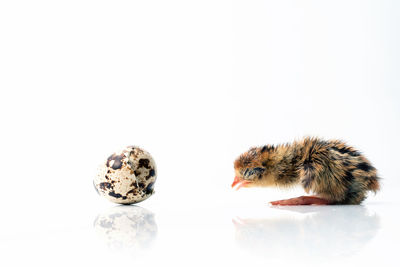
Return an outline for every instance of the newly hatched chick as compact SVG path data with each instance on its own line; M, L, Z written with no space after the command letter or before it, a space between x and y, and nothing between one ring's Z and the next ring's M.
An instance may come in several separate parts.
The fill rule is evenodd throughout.
M276 146L270 145L252 148L238 157L234 163L236 177L231 187L252 187L256 186L263 187L268 186L287 187L300 184L307 193L313 192L316 196L306 196L271 202L272 205L310 205L315 204L319 205L336 204L360 204L366 197L368 191L379 191L380 185L376 170L360 152L338 140L331 140L327 141L316 138L306 137L300 141L296 141L291 144L285 144Z

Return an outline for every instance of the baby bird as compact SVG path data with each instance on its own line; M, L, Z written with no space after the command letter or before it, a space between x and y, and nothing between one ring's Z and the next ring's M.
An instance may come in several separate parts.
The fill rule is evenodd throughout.
M242 187L264 187L268 186L287 187L300 184L307 193L313 192L315 196L304 196L271 202L272 205L317 205L340 204L359 204L366 198L368 190L376 193L380 188L379 179L376 170L360 152L338 140L325 141L318 138L307 137L299 141L295 141L291 144L286 144L274 146L270 145L252 148L238 157L234 162L235 178L232 187L238 185L238 189Z

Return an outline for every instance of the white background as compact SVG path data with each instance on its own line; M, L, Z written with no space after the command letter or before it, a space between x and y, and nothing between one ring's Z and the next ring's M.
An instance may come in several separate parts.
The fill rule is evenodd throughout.
M317 265L395 265L399 237L398 194L400 183L398 159L400 106L400 5L398 1L84 1L14 1L0 1L0 156L1 176L0 264L6 266L49 266L137 264L156 266L174 264L178 266L227 264L241 266L276 264ZM251 146L292 141L307 135L342 139L359 149L374 163L383 179L383 189L376 196L371 195L361 207L301 207L285 210L268 207L268 201L302 194L302 190L246 189L234 193L230 188L233 177L233 160ZM93 189L92 180L97 166L113 152L127 145L137 145L151 152L158 166L158 178L155 188L156 194L136 207L121 207L99 197ZM131 214L139 214L152 231L132 227ZM113 221L114 229L104 229L99 223L100 218L113 219L115 214L128 221Z

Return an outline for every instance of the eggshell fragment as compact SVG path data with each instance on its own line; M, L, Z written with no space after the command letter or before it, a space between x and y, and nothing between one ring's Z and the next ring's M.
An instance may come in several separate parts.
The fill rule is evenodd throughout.
M94 180L94 186L97 192L101 195L113 202L123 204L132 204L140 202L150 197L154 192L154 182L155 184L157 174L156 165L150 154L146 151L136 146L129 146L123 150L112 154L104 163L99 166L97 174Z

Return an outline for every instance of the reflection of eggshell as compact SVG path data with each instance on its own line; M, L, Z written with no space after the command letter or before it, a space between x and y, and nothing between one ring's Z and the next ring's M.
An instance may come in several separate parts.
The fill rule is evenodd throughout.
M113 154L99 167L98 172L94 180L94 186L98 193L113 202L123 204L131 204L143 201L149 197L154 193L153 187L156 180L157 172L155 162L149 153L137 147L130 146L119 152Z
M106 242L110 248L116 249L133 248L146 248L150 246L154 240L157 234L157 226L154 218L154 214L144 208L137 206L117 206L98 216L94 223L94 228L98 236Z

